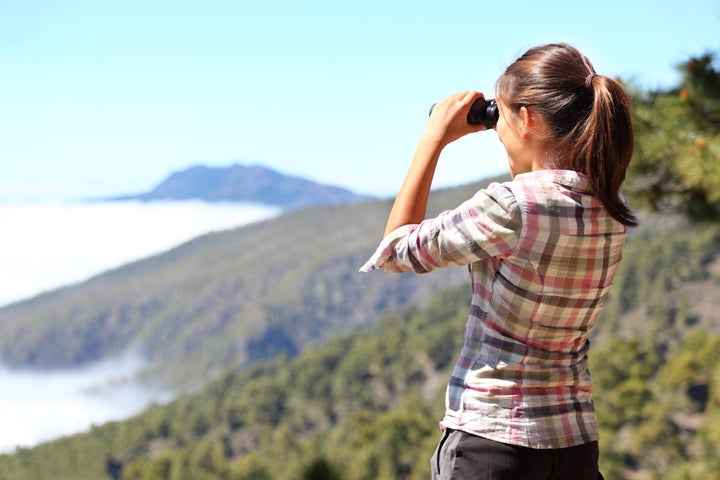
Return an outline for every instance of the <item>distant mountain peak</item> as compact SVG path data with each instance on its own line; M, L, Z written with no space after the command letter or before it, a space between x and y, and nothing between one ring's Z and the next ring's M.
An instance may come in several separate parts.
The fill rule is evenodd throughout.
M260 165L244 165L236 163L225 167L214 167L202 165L192 166L186 169L172 173L164 180L149 192L133 195L113 197L113 200L134 200L149 201L172 200L186 200L195 199L210 202L238 202L257 203L294 209L321 204L336 204L353 203L369 199L370 197L354 193L348 189L322 184L296 176L285 175L274 170Z

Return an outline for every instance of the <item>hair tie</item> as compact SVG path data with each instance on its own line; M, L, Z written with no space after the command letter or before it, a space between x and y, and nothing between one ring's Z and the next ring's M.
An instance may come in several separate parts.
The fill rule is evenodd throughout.
M593 79L598 75L594 72L590 72L592 73L588 74L585 80L585 86L586 88L590 88L592 85L592 83Z

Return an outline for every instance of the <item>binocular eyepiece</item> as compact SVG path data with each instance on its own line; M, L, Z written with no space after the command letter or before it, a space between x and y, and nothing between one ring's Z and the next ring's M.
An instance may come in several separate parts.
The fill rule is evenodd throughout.
M495 99L485 100L483 97L479 98L472 104L467 116L467 120L468 124L478 125L479 124L485 125L487 129L491 129L495 127L499 117L499 113L497 103ZM436 104L432 104L429 114L431 114Z

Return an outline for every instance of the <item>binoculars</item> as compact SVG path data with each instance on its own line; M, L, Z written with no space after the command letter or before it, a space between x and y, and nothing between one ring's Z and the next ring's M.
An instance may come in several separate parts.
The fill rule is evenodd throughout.
M483 98L478 98L471 106L467 116L467 123L475 125L480 124L484 125L489 129L494 128L496 125L499 117L499 113L496 100L494 99L486 100ZM429 114L431 114L436 104L432 104Z

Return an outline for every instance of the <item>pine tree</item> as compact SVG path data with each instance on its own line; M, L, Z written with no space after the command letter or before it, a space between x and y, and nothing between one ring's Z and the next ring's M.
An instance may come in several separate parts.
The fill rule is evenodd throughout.
M715 54L707 53L683 62L678 68L682 75L681 85L675 89L634 95L634 117L637 143L635 153L628 176L627 191L635 201L645 203L652 211L683 213L695 219L720 219L720 73L715 66Z

